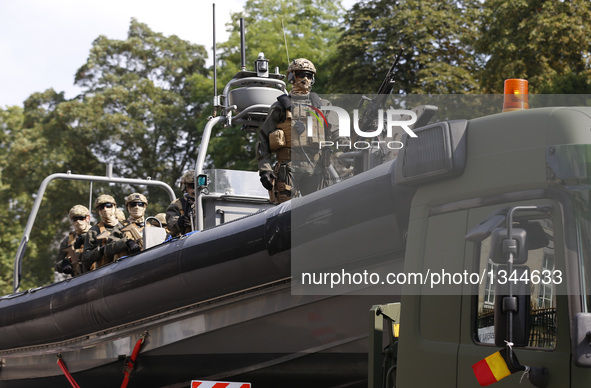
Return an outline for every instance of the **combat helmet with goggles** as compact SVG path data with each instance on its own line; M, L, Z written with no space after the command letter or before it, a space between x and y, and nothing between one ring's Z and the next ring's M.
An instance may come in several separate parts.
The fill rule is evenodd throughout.
M300 78L307 77L310 81L310 85L314 85L315 79L316 69L313 63L309 60L305 58L297 58L292 61L288 67L287 72L287 78L289 83L294 84L296 76Z

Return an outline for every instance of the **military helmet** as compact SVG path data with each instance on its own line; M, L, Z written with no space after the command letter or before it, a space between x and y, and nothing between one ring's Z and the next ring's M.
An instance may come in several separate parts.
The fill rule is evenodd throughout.
M292 61L288 67L287 72L288 83L289 82L293 84L295 82L295 78L294 71L311 71L315 76L316 72L316 68L312 62L305 58L297 58Z
M180 186L183 191L187 190L186 189L186 184L189 183L194 183L195 181L195 174L194 170L189 170L182 175L180 182Z
M90 213L89 209L82 205L75 205L70 209L69 214L69 218L71 219L76 216L81 216L85 217L90 215Z
M94 207L97 208L98 208L99 205L107 203L110 203L116 206L116 202L114 198L111 195L103 194L97 197L94 203Z
M164 213L159 213L154 216L160 223L154 221L156 220L152 220L152 225L157 226L167 227L166 214Z
M295 71L310 71L315 74L316 74L316 69L313 63L307 59L305 58L297 58L292 61L288 67L287 72L288 74Z
M148 200L147 199L143 194L139 193L133 193L125 197L125 204L126 208L127 206L130 202L141 202L147 205L148 204Z

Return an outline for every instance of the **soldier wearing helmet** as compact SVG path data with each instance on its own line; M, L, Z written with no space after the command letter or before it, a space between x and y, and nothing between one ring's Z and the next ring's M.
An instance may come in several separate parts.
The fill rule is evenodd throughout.
M81 255L83 251L84 243L86 235L90 227L90 212L84 205L75 205L70 210L68 216L74 228L60 243L58 258L55 263L55 271L68 275L76 276L82 274L82 268Z
M143 249L143 235L142 233L145 226L144 216L148 203L147 197L140 193L133 193L125 197L125 206L130 216L124 223L125 227L120 231L124 232L126 237L136 243L140 249Z
M125 206L127 210L130 215L127 221L138 225L138 226L144 227L144 215L148 204L148 200L143 194L139 193L133 193L125 197Z
M334 114L329 116L328 124L319 122L313 115L313 108L318 109L322 106L330 105L329 101L322 99L310 90L315 82L316 68L312 62L304 58L299 58L292 61L287 70L287 81L293 85L289 94L280 96L270 109L267 118L259 130L259 140L257 144L257 157L261 184L269 191L271 202L282 203L300 194L305 195L326 186L327 168L330 163L330 154L320 148L320 144L333 138L331 131L337 128ZM272 154L276 155L277 162L272 168ZM312 127L311 132L307 127L311 122ZM313 120L307 120L312 115Z
M151 219L151 225L157 227L161 227L165 229L167 234L171 234L168 228L168 224L166 218L166 214L164 213L159 213L154 216L155 219Z
M100 217L100 221L92 227L89 230L85 240L83 257L83 265L86 270L95 269L114 261L119 258L136 252L140 250L138 244L134 241L127 238L121 230L124 226L118 219L116 215L116 211L117 207L115 199L109 195L104 194L98 196L93 204Z
M189 170L183 174L180 180L180 187L183 193L183 196L177 199L170 204L166 210L166 221L171 236L175 237L192 231L193 229L195 213L194 207L195 197L195 174L194 170Z

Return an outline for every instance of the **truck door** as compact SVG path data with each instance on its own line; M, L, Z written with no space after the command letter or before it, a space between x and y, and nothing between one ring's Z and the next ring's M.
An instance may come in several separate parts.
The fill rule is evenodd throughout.
M444 285L431 283L434 274L449 273L460 273L464 271L465 234L468 212L464 210L430 216L426 219L412 219L410 229L418 233L409 233L404 273L407 278L406 290L402 298L401 311L401 327L399 342L396 387L456 387L457 354L460 337L461 298L461 284ZM424 280L420 283L414 280Z
M522 365L547 367L550 375L549 387L570 387L570 348L568 308L568 301L564 291L566 284L564 264L565 250L563 234L561 208L558 203L548 200L538 200L495 206L482 207L470 209L468 217L468 232L494 211L519 205L543 205L552 209L549 215L537 212L515 214L514 227L525 226L539 232L528 232L528 258L525 264L529 271L528 277L530 299L529 313L530 329L526 347L514 348L518 359ZM470 272L481 274L479 285L464 284L465 289L462 296L460 340L457 367L457 387L480 387L472 369L472 365L499 350L494 341L494 321L495 283L510 281L513 274L504 273L490 260L491 239L489 235L480 241L466 242L465 268ZM524 372L516 372L496 383L495 386L517 386Z

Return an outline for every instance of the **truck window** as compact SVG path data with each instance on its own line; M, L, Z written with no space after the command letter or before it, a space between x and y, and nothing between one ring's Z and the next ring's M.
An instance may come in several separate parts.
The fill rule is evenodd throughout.
M518 228L528 224L538 223L541 228L537 228L540 232L531 238L528 232L528 247L528 259L525 264L529 269L530 300L529 312L531 329L529 337L528 347L534 348L551 349L556 348L556 289L551 277L554 272L554 246L552 220L546 218L542 219L516 220L514 227ZM494 314L495 286L496 282L510 281L511 275L499 270L499 265L493 263L490 258L490 237L486 237L476 249L480 275L485 272L486 278L479 287L475 324L475 342L482 344L494 344Z

